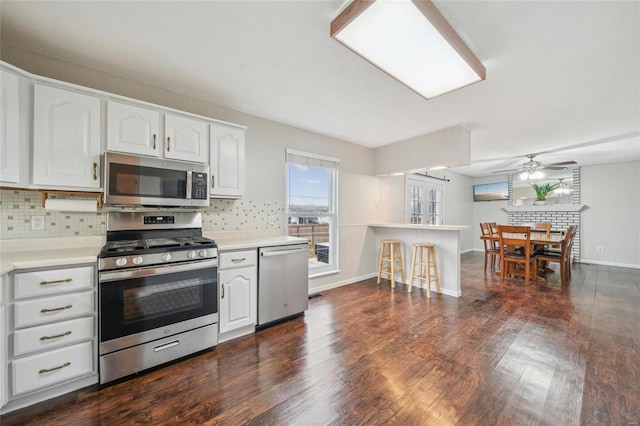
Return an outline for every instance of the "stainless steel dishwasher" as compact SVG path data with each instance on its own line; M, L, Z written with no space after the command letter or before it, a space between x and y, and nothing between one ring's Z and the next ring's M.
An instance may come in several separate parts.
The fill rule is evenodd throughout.
M258 326L260 326L302 313L308 308L308 244L299 244L259 248L258 301Z

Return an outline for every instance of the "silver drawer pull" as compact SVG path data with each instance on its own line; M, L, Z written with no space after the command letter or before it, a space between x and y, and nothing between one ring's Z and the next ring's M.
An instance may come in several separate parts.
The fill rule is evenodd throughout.
M39 370L39 374L42 374L57 370L61 369L70 365L70 362L65 362L64 364L59 366L48 369L43 369Z
M40 311L42 313L46 313L50 312L59 311L72 308L72 305L65 305L67 306L57 308L53 308L49 309L45 308Z
M50 336L43 336L39 339L42 341L51 340L49 339L54 339L70 335L71 333L72 335L72 331L66 331L66 332L61 334Z
M246 260L246 258L238 258L230 260L234 263L238 263L242 262Z
M154 347L154 352L158 352L179 345L179 339L176 339L176 340L163 344L159 345Z
M72 280L71 278L67 278L67 279L51 281L44 281L40 282L40 285L44 286L47 285L63 283L72 282Z

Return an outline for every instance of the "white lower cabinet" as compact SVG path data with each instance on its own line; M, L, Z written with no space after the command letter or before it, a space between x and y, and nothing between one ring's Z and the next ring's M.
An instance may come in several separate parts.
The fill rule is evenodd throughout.
M245 251L225 252L220 253L219 276L219 314L220 342L254 332L257 321L257 250L246 250Z
M14 396L39 389L77 377L91 373L94 368L93 350L91 342L85 342L80 344L49 351L12 361L11 366L13 381L12 385Z
M49 268L15 273L10 276L6 304L7 334L2 341L5 357L2 383L7 383L8 401L5 411L11 411L98 382L97 367L95 265L53 269Z

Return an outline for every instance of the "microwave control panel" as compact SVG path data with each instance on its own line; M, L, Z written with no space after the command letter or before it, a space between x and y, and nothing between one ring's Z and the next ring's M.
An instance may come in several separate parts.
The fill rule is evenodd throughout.
M191 199L199 199L203 200L207 199L208 178L206 173L201 173L194 172L192 175L192 190L191 195L192 193Z

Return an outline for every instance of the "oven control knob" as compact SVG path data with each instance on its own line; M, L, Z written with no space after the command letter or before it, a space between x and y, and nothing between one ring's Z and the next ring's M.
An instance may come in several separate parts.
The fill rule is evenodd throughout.
M192 259L196 257L196 252L194 251L190 251L187 253L187 257L190 259Z
M132 258L133 263L137 265L141 264L143 261L143 257L139 256Z
M118 258L116 261L116 265L121 267L126 265L127 263L127 259L125 258Z
M164 261L170 261L171 259L171 254L167 253L163 254L162 253L161 259Z
M200 250L198 254L199 254L200 257L205 257L207 255L207 251L205 250Z

